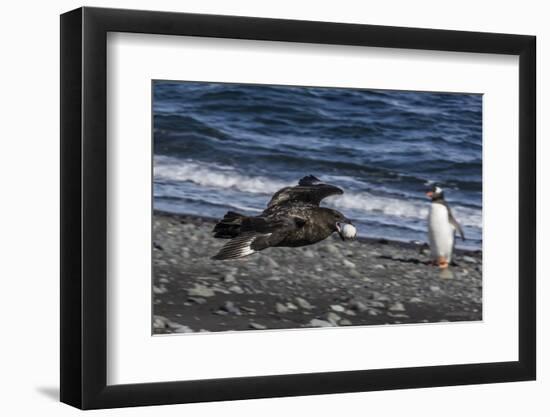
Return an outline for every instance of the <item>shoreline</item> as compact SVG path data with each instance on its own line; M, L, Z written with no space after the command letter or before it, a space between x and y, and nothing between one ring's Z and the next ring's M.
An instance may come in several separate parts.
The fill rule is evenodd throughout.
M216 219L205 217L153 211L153 330L155 334L244 330L283 329L342 326L482 320L482 251L456 250L454 266L444 271L426 264L428 256L424 246L412 243L362 237L356 241L344 242L334 235L316 244L299 248L270 248L244 258L228 261L214 261L209 258L228 240L212 238L211 231Z
M358 236L355 240L362 243L383 244L387 244L412 249L427 248L427 242L413 241L387 239L382 237L362 236ZM190 222L195 221L199 221L205 223L216 223L220 219L214 217L195 215L196 214L175 213L156 209L152 211L154 216L172 217L176 219L185 220ZM482 254L482 249L476 249L454 248L454 254Z

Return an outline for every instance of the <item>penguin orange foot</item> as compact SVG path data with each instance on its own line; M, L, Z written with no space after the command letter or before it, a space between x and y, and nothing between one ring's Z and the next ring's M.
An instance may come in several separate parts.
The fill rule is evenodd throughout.
M440 269L445 269L449 267L449 263L448 262L445 258L440 256L437 262Z

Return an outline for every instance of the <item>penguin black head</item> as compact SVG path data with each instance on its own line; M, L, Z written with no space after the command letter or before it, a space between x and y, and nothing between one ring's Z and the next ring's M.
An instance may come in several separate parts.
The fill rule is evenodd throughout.
M438 185L434 184L429 191L426 192L426 195L433 201L440 201L444 200L444 195L443 191Z

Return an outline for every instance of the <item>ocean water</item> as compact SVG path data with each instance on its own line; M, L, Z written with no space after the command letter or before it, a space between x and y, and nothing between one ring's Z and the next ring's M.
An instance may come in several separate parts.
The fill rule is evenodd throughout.
M464 229L467 241L457 241L457 247L480 248L482 236L482 95L465 94L213 83L154 81L153 86L154 185L154 208L165 211L219 217L229 209L252 215L262 212L273 193L284 186L296 184L299 178L312 174L343 189L345 195L329 197L322 204L339 210L356 223L360 235L406 241L414 240L427 241L427 217L430 204L424 193L433 182L442 187L457 219Z

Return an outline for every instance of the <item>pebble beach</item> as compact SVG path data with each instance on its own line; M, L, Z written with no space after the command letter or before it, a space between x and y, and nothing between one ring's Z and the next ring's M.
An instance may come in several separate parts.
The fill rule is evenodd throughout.
M473 321L482 320L482 251L456 250L451 268L443 270L429 264L429 250L423 244L364 238L344 242L335 234L322 242L301 248L272 248L238 260L218 261L210 259L227 240L213 238L211 232L216 220L204 217L171 214L155 211L153 221L153 334L304 328Z

